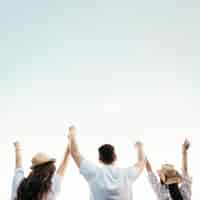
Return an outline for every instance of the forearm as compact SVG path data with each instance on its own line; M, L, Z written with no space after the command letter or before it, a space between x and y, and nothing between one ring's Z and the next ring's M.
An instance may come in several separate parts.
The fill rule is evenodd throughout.
M134 165L139 168L141 172L144 168L145 166L145 155L142 147L140 148L138 148L137 151L137 163Z
M187 151L183 151L182 154L182 168L187 175L188 172L188 155Z
M70 151L69 152L69 147L67 147L65 152L63 160L59 168L58 169L57 173L61 176L64 177L66 170L68 164Z
M139 148L141 149L138 149L137 158L138 162L144 162L145 158L145 157L144 153L143 148Z
M150 163L149 160L146 160L146 166L145 164L147 173L151 173L152 172L152 168Z
M17 148L15 149L15 153L16 165L15 163L16 168L21 168L22 166L22 160L21 149Z
M182 146L182 169L187 175L188 173L188 150L190 146L190 143L186 138Z
M73 135L70 137L71 147L71 154L78 167L80 167L81 156L77 142L75 135Z

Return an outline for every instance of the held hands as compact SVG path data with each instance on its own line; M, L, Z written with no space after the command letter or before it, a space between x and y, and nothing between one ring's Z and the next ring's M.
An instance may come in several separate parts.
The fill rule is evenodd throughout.
M70 153L71 151L71 142L72 136L73 138L76 134L76 130L75 125L74 127L73 125L69 127L68 130L68 141L67 152Z
M75 125L74 127L73 125L69 127L68 132L69 130L68 134L68 138L70 138L76 135L76 130Z
M75 136L76 134L76 130L75 125L74 127L73 125L69 127L68 130L68 152L71 152L71 146L72 140Z
M182 146L182 152L185 153L186 153L190 146L190 143L188 139L185 139L185 140Z
M146 157L144 153L143 146L142 142L138 141L137 141L134 146L137 151L140 158L141 159L147 160L146 159L145 157Z

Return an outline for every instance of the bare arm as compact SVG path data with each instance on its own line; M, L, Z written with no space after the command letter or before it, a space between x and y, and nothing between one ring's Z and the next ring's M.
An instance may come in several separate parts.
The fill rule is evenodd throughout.
M184 142L184 144L182 146L182 168L183 172L182 176L183 180L181 185L180 188L181 191L184 199L191 199L192 191L192 178L189 176L188 171L188 150L190 146L190 142L186 139Z
M21 146L19 142L14 142L15 152L15 161L16 165L15 163L16 170L18 168L22 168L22 159L21 150Z
M70 141L70 145L71 153L72 157L76 164L79 169L80 167L81 159L81 155L79 149L76 138L76 128L73 126L72 125L69 129L69 136L68 136Z
M68 163L69 159L70 151L69 143L65 151L64 157L57 171L57 175L58 174L62 177L64 177Z
M149 173L153 172L152 169L152 167L149 161L150 160L146 160L146 166L145 164L147 172Z
M134 166L138 168L140 172L140 174L143 170L145 166L145 160L146 162L145 155L143 150L143 146L141 142L137 142L135 145L135 147L137 151L137 162Z
M183 142L185 143L182 145L182 168L187 175L188 173L188 153L187 152L190 146L190 144L188 140L187 139Z

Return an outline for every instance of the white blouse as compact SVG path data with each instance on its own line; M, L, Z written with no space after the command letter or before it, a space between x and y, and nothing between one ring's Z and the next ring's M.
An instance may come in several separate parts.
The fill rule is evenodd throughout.
M166 185L160 183L156 176L153 172L149 172L148 174L148 178L149 182L157 196L158 200L172 200L170 196L170 194L168 188L167 189ZM191 177L189 177L183 170L182 176L183 180L180 187L180 191L182 196L184 200L191 200L191 193L192 195L191 189L192 181Z

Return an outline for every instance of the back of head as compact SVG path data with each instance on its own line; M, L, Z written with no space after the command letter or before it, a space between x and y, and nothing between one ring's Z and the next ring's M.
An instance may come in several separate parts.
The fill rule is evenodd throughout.
M177 183L173 183L175 184L169 184L168 187L170 194L170 195L172 199L173 200L183 200L183 198L180 192L179 187Z
M116 161L116 156L114 146L113 146L109 144L105 144L101 146L100 146L98 150L99 154L99 159L102 163L107 164L111 164Z
M42 200L44 196L48 194L48 193L51 189L51 180L53 175L54 175L56 168L53 162L49 162L38 166L32 169L32 170L28 177L23 180L20 184L17 191L17 198L14 200Z

